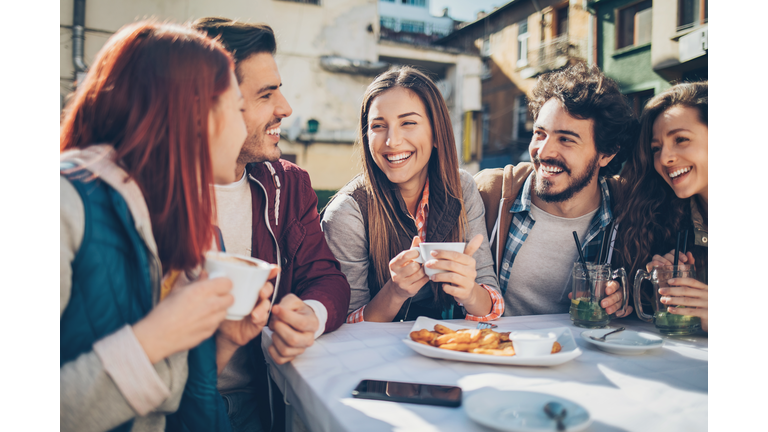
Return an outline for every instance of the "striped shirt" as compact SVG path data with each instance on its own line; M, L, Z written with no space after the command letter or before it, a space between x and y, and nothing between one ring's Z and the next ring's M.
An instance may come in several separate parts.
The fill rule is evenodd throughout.
M509 283L509 279L512 266L519 251L526 239L535 222L530 215L531 205L531 192L534 175L532 172L527 179L510 210L513 215L503 257L499 278L501 294L505 293ZM601 206L591 221L586 238L580 240L584 257L587 262L596 262L602 242L606 227L613 221L609 189L604 177L599 177L600 190L602 194ZM613 244L611 244L606 262L610 263ZM618 226L614 226L611 243L613 243Z
M467 313L464 319L472 321L487 321L499 318L504 313L504 302L502 294L484 284L479 285L484 288L489 294L491 298L492 304L491 312L487 315L483 316L477 316ZM427 220L429 208L428 204L429 198L429 181L428 177L420 201L417 207L416 215L414 219L418 232L419 237L422 242L426 242ZM364 310L366 306L364 305L349 314L346 323L353 323L364 322ZM464 306L460 302L459 306Z

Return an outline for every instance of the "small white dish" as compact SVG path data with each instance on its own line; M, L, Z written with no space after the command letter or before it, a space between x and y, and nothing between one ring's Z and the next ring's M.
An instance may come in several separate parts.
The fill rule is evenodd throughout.
M541 356L551 354L553 344L556 340L556 334L551 332L547 333L536 332L536 333L521 331L516 332L511 332L509 336L512 342L516 355L522 357Z
M476 391L465 399L463 405L468 416L474 421L487 427L502 431L528 432L556 431L556 421L547 416L543 408L548 402L557 402L563 405L567 414L563 420L566 430L570 432L580 431L588 427L592 420L588 411L582 406L570 400L548 394L525 391L505 391L492 388L485 388Z
M613 330L609 328L603 329L587 330L581 333L582 339L594 345L598 348L605 351L616 354L630 355L641 354L648 350L663 347L663 340L660 336L649 333L627 330L608 336L604 342L594 340L589 337L592 336L598 338Z

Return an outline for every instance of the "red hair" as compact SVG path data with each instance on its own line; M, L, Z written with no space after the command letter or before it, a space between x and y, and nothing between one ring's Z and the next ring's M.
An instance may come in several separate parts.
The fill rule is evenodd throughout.
M214 238L212 221L215 203L212 191L213 175L208 138L208 116L219 95L229 87L233 63L230 56L219 43L192 29L175 24L142 21L125 26L114 34L98 54L85 80L80 86L65 113L61 124L60 151L105 143L113 145L117 155L117 161L141 189L149 210L153 231L164 273L170 270L191 270L203 262L203 254L212 244Z

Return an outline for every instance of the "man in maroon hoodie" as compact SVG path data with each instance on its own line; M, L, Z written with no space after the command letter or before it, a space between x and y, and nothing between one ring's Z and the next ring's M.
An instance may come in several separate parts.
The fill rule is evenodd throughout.
M277 364L286 363L302 353L322 334L337 329L345 320L350 298L350 287L337 262L327 245L320 227L316 195L313 190L307 172L287 161L280 159L281 151L279 147L281 120L291 114L292 110L280 91L281 80L274 57L276 42L272 29L267 25L243 23L221 18L203 18L194 23L193 27L219 39L234 56L240 90L244 99L243 113L248 134L238 159L234 184L216 187L217 216L227 252L252 256L280 266L282 270L276 280L269 326L272 331L272 344L266 349ZM259 335L249 342L220 340L234 351L231 359L219 376L218 388L227 403L233 430L267 430L271 416L278 430L283 416L278 412L270 413L267 372ZM281 405L282 397L272 396L272 404Z

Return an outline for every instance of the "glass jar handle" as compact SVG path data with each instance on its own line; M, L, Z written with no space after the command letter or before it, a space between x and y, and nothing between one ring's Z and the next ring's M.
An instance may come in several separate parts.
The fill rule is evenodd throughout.
M621 308L616 312L614 314L621 312L622 316L626 315L626 311L628 306L629 293L630 295L627 277L626 270L622 267L613 271L613 279L620 279L622 289L623 299L623 304Z
M654 316L645 314L642 309L640 291L641 284L644 279L650 280L650 274L643 269L638 269L635 278L634 283L634 287L633 291L635 303L635 310L637 315L640 320L647 322L652 322Z

